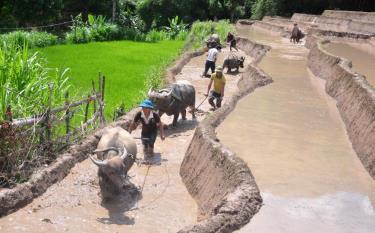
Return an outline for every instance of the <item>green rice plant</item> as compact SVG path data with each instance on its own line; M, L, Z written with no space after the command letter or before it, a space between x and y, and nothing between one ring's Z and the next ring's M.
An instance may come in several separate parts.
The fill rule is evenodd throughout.
M63 94L69 88L67 75L65 69L62 73L58 69L50 70L45 67L45 61L36 53L30 54L26 44L20 48L16 42L11 43L3 42L0 46L0 120L4 120L7 106L11 106L14 118L31 117L30 116L44 112L50 95L50 88L52 88L52 105L62 102Z
M177 57L184 45L183 41L168 40L154 43L149 43L129 41L95 42L84 44L74 44L60 45L39 49L37 50L48 60L48 67L70 68L69 77L70 75L69 83L72 85L71 90L75 91L74 96L76 96L80 93L85 93L92 88L91 83L92 80L97 81L98 71L106 76L105 93L105 111L107 119L112 119L114 111L121 103L125 103L125 109L129 109L135 106L143 97L149 86L145 84L147 79L156 80L151 77L159 77L162 81L162 76L158 70L162 70L166 68L165 63L170 63L173 59ZM162 67L158 69L151 67Z

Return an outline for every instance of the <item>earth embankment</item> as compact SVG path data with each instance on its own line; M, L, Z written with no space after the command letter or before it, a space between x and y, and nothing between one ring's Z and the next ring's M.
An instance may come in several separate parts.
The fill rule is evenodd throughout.
M375 93L374 89L362 75L352 72L349 61L333 55L325 51L323 47L324 42L318 41L310 50L308 61L308 66L315 75L326 80L326 84L325 88L327 93L337 101L337 105L347 129L348 134L354 149L371 176L375 179L375 144L373 143L375 140Z
M326 10L321 14L324 16L336 18L346 19L350 19L362 22L366 22L375 23L375 12L371 12L351 11L344 11L330 10Z
M198 233L221 232L231 232L239 228L248 222L258 211L262 202L257 185L249 169L244 162L240 159L232 152L219 142L216 136L215 129L235 107L240 98L253 91L258 87L263 86L273 81L259 69L253 65L249 65L241 76L241 78L238 82L235 94L219 109L209 116L199 124L181 166L180 174L187 188L198 204L200 218L204 220L195 225L187 227L179 232L194 232ZM246 39L239 38L238 41L238 47L250 55L254 56L253 64L257 63L269 49L269 47L258 44Z

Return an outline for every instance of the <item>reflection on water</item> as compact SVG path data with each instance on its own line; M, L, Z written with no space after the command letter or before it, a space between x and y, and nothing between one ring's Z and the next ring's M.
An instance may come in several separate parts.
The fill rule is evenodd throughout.
M375 55L371 55L370 53L367 53L360 49L358 49L349 45L341 43L327 43L324 48L329 52L337 56L345 58L352 61L353 68L352 69L356 72L366 76L366 78L371 85L375 87Z
M222 124L218 129L218 135L221 141L247 162L254 175L260 190L281 199L281 206L291 202L296 202L300 199L312 200L321 200L322 196L329 195L335 195L339 192L345 193L356 202L355 195L360 195L371 200L372 204L368 207L372 212L375 201L375 183L363 167L352 148L345 131L343 124L333 101L324 94L322 81L310 75L306 68L306 59L308 51L301 45L290 44L289 40L257 32L246 27L239 30L242 35L265 44L271 45L272 49L261 62L259 66L274 79L274 83L265 87L260 88L240 101L235 110ZM260 222L266 223L275 219L282 219L283 213L272 200L265 198L265 205L259 213ZM338 223L318 213L320 220L335 227L338 233L340 228ZM345 215L341 210L336 213L338 219L352 218L352 215ZM267 232L309 232L303 230L285 231L281 230ZM361 208L355 209L359 205L352 205L352 211L359 213ZM308 204L306 212L300 211L298 215L308 214ZM274 206L273 211L268 211L267 206ZM369 226L363 225L364 229L374 229ZM279 228L283 224L282 220L279 225L275 223ZM297 55L301 59L294 59ZM350 220L359 222L355 218ZM261 229L257 224L256 229Z

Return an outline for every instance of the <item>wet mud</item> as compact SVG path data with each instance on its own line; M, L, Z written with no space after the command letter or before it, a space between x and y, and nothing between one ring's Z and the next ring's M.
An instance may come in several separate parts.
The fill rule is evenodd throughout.
M240 232L315 232L318 228L320 232L372 232L375 227L374 217L375 195L375 182L364 168L353 149L346 133L344 125L335 105L335 101L326 94L324 88L325 83L310 73L306 66L308 50L301 45L290 44L288 40L246 27L238 28L241 35L272 47L259 65L275 82L257 90L240 101L235 109L218 129L218 136L221 142L237 153L249 166L262 193L264 205L259 212Z

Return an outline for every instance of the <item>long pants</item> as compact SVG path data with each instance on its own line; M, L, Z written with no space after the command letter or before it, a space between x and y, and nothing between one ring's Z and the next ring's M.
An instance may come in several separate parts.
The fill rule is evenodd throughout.
M211 69L211 73L214 73L215 71L215 62L206 60L204 74L203 72L203 76L206 76L209 69Z
M232 51L232 48L236 49L238 51L237 47L236 46L236 40L232 40L230 43L230 51Z
M221 107L222 97L221 99L221 94L217 93L213 91L212 92L211 90L210 95L208 100L210 105L215 108L219 108ZM216 98L216 106L214 102L214 101Z

